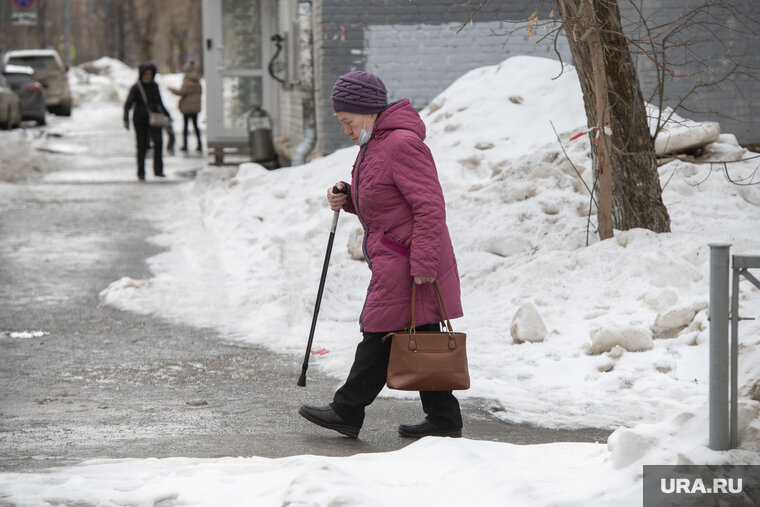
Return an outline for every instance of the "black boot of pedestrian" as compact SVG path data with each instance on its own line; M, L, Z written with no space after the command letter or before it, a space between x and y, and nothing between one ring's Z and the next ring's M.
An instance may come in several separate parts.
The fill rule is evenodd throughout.
M352 438L357 438L361 427L346 424L344 421L335 411L331 406L319 407L310 406L306 405L302 405L299 409L298 413L306 419L315 424L325 428L334 430L342 434Z
M437 425L426 419L422 422L414 425L399 425L398 432L400 436L408 438L421 438L427 436L452 437L456 438L461 437L462 433L461 428L446 427Z

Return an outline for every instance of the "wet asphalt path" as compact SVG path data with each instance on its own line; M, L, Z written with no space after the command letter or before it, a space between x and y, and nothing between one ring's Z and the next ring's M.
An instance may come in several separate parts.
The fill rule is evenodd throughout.
M157 232L151 223L134 210L149 210L157 203L170 198L180 182L40 182L0 186L0 471L34 470L96 458L195 457L252 456L279 457L301 454L339 455L396 450L411 442L396 435L396 425L421 420L420 402L380 399L370 407L358 441L309 424L296 413L303 402L326 403L339 383L310 368L307 388L296 387L302 357L281 356L252 345L226 341L213 330L176 325L154 318L124 312L99 304L98 293L123 275L142 280L151 276L144 260L159 251L147 239ZM503 423L488 413L488 400L466 400L462 405L465 422L464 437L518 443L565 441L606 441L608 430L558 431ZM24 339L15 333L38 330L45 334Z

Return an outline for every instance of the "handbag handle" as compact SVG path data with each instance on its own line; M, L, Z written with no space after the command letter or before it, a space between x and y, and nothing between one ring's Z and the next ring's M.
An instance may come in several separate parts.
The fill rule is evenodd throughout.
M436 294L441 320L450 334L454 332L449 318L437 280L433 280L433 284ZM416 298L416 289L417 284L413 282L409 321L409 329L412 334L416 326L415 306Z

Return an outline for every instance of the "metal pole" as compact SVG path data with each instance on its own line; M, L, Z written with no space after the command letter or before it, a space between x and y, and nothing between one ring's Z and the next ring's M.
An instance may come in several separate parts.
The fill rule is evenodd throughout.
M726 243L714 243L710 245L710 293L709 304L710 330L709 365L710 369L709 388L709 447L714 450L726 450L730 448L729 433L728 379L729 375L728 340L728 303L729 281L729 250L731 245Z
M730 320L731 322L730 345L730 448L736 448L738 445L738 335L739 313L739 286L741 271L735 265L735 259L732 271L731 314Z

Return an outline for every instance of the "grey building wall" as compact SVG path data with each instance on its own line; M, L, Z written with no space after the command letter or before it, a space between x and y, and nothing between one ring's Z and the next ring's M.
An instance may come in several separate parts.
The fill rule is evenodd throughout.
M556 58L553 38L541 39L552 26L544 29L544 20L538 23L536 35L528 37L523 23L538 6L540 15L546 14L548 4L533 0L491 1L475 16L475 22L456 34L456 29L465 21L473 5L456 0L313 0L314 26L315 89L318 141L313 155L325 154L350 144L332 113L329 96L333 83L339 75L352 70L366 70L380 75L389 89L389 99L409 98L417 109L421 109L459 77L471 69L499 63L512 55L532 55ZM682 115L693 119L719 121L723 131L733 133L744 144L760 144L760 130L756 119L760 114L760 87L756 70L753 77L737 75L733 81L694 92L683 104L691 111L682 111ZM760 38L717 28L714 24L711 28L723 39L725 46L713 41L689 47L706 61L730 47L731 53L750 67L760 68ZM634 0L651 25L672 21L683 14L685 8L683 0ZM697 79L709 80L707 73L689 78L669 79L665 86L664 105L674 107L694 87ZM634 54L639 80L646 100L652 100L657 80L654 66L648 58ZM640 18L629 0L619 0L626 34L632 37L643 36L644 30L633 23ZM757 0L732 0L731 4L750 15ZM561 33L558 45L563 60L572 62L566 41ZM706 35L706 27L694 24L690 35ZM715 66L717 76L729 63L726 59ZM741 29L741 20L726 20L726 25ZM677 70L687 75L697 69L693 66ZM671 52L669 59L676 61L684 56Z
M288 162L294 149L303 137L303 125L302 92L298 82L301 77L297 72L292 75L288 72L281 73L280 77L290 82L286 85L270 81L275 88L277 97L276 119L273 123L273 134L279 157L284 162ZM277 0L278 18L278 26L277 33L285 36L284 48L278 60L286 64L293 64L298 65L301 61L299 53L300 47L289 47L296 39L290 36L299 31L297 25L299 21L298 4L291 0ZM296 58L296 62L289 61Z
M537 43L538 36L529 37L522 23L503 21L487 21L474 24L457 34L453 25L420 24L406 25L370 25L365 28L365 70L382 76L388 90L390 101L408 97L413 104L420 109L428 104L455 80L473 68L502 62L508 56L520 54L557 58L553 43ZM558 44L563 60L571 62L571 54L566 40L563 36ZM494 35L512 33L509 37L505 35Z
M687 28L670 41L691 41L686 48L675 48L666 54L669 67L677 74L685 77L666 77L664 89L664 106L675 107L685 97L684 105L686 109L678 114L691 119L718 121L723 132L733 133L742 144L760 145L760 81L760 71L760 37L748 33L747 26L751 24L756 31L758 25L742 16L736 17L727 11L711 8L710 12L719 17L710 21L702 15L689 20ZM649 26L671 23L683 16L686 7L681 0L635 0ZM648 57L636 53L635 47L631 47L641 87L646 101L657 104L659 99L652 95L658 86L657 67ZM638 23L639 17L628 0L620 0L624 29L631 37L643 37L646 32ZM709 83L721 79L733 65L732 58L749 67L752 76L740 73L716 86L694 88L700 83ZM730 5L741 13L757 17L757 0L731 0ZM690 2L691 9L704 2ZM682 66L678 62L692 62Z
M388 87L390 100L409 98L417 109L422 109L436 96L463 74L475 68L499 63L510 56L527 54L554 57L553 41L538 42L545 29L540 25L535 36L529 38L524 27L509 35L517 26L515 22L526 20L537 6L536 0L491 1L477 15L474 23L457 34L455 29L465 22L473 5L464 6L462 0L368 0L361 2L349 0L315 0L315 41L318 154L328 153L351 143L342 133L342 129L333 115L329 94L337 76L353 70L365 70L379 75ZM566 43L560 46L568 59L569 53Z

